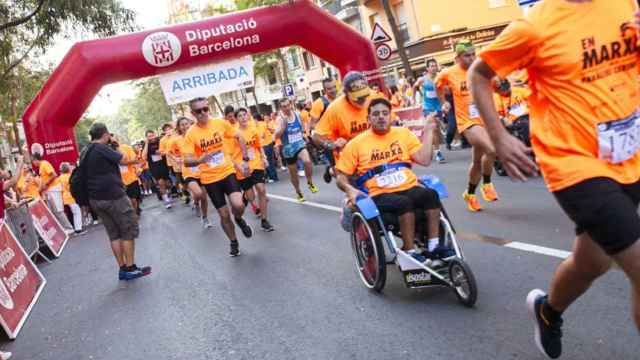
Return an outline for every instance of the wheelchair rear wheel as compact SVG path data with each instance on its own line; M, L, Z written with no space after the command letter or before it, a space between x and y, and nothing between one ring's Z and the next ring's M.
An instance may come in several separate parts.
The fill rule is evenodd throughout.
M356 269L365 286L380 293L384 287L386 280L386 264L384 250L378 224L372 221L367 221L361 213L355 212L352 218L351 242Z
M453 289L459 301L464 305L468 307L473 307L477 299L477 286L475 278L469 266L461 259L452 259L449 264L449 275L450 279L453 284Z

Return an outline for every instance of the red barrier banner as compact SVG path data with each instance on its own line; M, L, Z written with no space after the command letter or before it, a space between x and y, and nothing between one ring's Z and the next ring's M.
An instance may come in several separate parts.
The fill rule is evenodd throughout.
M422 107L418 107L404 108L394 110L394 114L396 114L402 126L407 128L415 134L421 139L424 125L424 119L422 109Z
M15 339L46 284L46 280L21 246L7 225L3 221L0 225L0 323L10 339Z
M36 230L47 246L57 258L59 257L67 242L68 236L65 232L61 224L57 220L46 205L42 200L38 200L29 204L29 208Z

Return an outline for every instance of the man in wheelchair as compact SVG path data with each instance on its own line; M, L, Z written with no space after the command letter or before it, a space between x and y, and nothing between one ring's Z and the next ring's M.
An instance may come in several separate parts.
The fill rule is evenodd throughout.
M441 205L438 195L435 191L419 184L416 174L411 169L413 163L428 167L432 159L433 130L436 126L435 115L431 114L426 118L421 139L406 128L391 126L391 103L382 97L371 101L368 107L368 121L371 128L350 141L342 151L336 165L337 173L337 185L346 194L350 206L355 206L356 199L367 194L371 197L381 214L392 214L397 217L403 244L401 249L420 261L442 257L446 251L438 248L439 238L439 220ZM426 237L425 254L416 253L414 241L416 229L416 213L425 217Z

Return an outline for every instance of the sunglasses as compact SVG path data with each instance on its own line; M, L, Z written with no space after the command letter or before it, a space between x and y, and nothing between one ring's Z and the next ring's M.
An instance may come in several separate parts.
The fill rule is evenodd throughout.
M199 115L204 113L208 113L210 109L208 108L210 107L205 107L198 109L194 109L193 111L194 113Z

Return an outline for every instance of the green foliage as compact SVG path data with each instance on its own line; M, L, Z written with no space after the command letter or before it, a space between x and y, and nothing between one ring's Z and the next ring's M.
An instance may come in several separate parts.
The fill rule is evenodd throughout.
M119 109L116 120L121 125L115 126L112 131L128 142L128 140L135 141L142 139L146 130L158 130L162 124L171 121L171 110L167 105L158 80L157 78L149 78L134 82L137 91L134 98L125 100Z
M90 117L84 116L80 120L76 125L74 129L75 135L75 139L78 146L80 152L85 146L89 144L90 140L89 134L89 130L91 126L96 120Z

